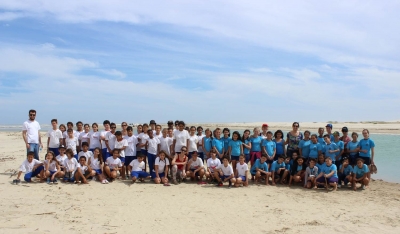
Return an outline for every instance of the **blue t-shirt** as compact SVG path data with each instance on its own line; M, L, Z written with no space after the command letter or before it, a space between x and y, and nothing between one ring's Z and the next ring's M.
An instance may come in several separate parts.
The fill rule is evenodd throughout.
M374 141L368 138L369 139L364 139L360 140L358 146L360 149L361 150L367 150L367 153L361 152L360 150L359 155L362 157L370 157L370 149L375 147Z
M317 137L318 143L319 143L323 146L324 145L326 145L326 143L324 139L324 137L318 137L320 136Z
M318 173L319 173L323 172L323 168L326 166L325 162L322 164L316 163L316 165L318 169Z
M310 153L310 144L312 143L311 140L303 140L305 139L301 140L299 144L299 148L303 149L302 150L302 156L306 158L308 158Z
M322 153L322 148L321 144L317 142L316 144L312 143L310 144L309 149L310 150L309 157L312 158L317 158L319 154L320 150Z
M249 154L250 153L250 149L247 148L243 146L243 153L245 154ZM248 145L249 141L250 143L249 138L245 140L244 139L244 144Z
M359 142L357 140L356 142L350 141L349 143L348 141L347 148L349 150L355 150L358 146ZM349 154L353 156L357 154L358 153L353 152Z
M235 140L231 140L230 142L229 140L228 147L231 147L231 155L234 156L240 156L241 151L241 147L242 143L240 140L233 141Z
M249 142L250 141L252 145L251 147L251 151L256 152L260 152L261 150L261 143L263 138L259 136L254 138L253 136L249 138Z
M350 165L348 165L348 166L344 168L343 173L345 176L349 175L352 171L353 173L353 167ZM343 166L343 165L344 164L340 165L340 169L338 170L342 171L341 170Z
M232 139L230 137L224 138L226 137L222 137L222 138L224 142L224 146L225 152L227 152L229 147L229 143Z
M274 152L276 148L276 143L274 141L265 139L264 141L263 139L262 146L265 147L266 151L268 155L269 156L273 156L274 154Z
M212 138L210 137L206 137L202 138L204 139L204 146L203 144L204 149L208 152L211 150L212 146Z
M297 165L296 172L297 174L298 172L303 170L303 165Z
M256 163L252 166L250 173L251 171L251 174L256 174L257 170L256 172L256 168L262 169L263 170L267 172L268 172L268 166L266 162L262 163L261 163L260 159L258 159L254 162Z
M285 162L285 169L289 171L291 170L291 165L287 163L287 165Z
M338 178L337 173L337 169L336 165L332 163L330 166L325 165L322 170L324 171L321 171L325 173L323 174L329 174L333 171L335 171L332 177L337 178Z
M332 142L338 147L339 151L335 153L335 156L338 156L344 149L344 142L339 140L338 142ZM337 159L339 160L342 158Z
M285 168L285 164L283 161L280 165L278 162L279 161L274 161L272 164L271 168L271 172L279 171L277 170L280 168Z
M364 176L364 174L369 172L369 169L367 165L365 164L363 164L362 168L360 168L356 165L357 166L354 166L353 172L356 176L356 178L360 178L360 177Z
M284 141L283 139L279 142L276 141L276 139L272 140L275 142L276 146L276 154L279 155L283 155L284 153Z
M212 141L212 147L216 147L217 151L221 154L224 148L224 141L221 137L220 139L214 138Z
M338 148L336 144L335 143L331 143L331 144L325 146L325 155L326 157L330 157L334 163L336 160L335 158L336 154L334 153L329 153L330 150L337 150Z

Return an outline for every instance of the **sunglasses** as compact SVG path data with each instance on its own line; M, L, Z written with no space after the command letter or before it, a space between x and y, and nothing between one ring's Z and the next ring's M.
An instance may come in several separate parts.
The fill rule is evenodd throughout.
M187 152L187 150L180 150L183 152Z
M300 127L298 125L294 125L293 127Z
M120 125L123 127L128 126L126 125Z
M29 116L36 116L36 114L29 114Z
M111 127L111 129L116 129L116 127Z

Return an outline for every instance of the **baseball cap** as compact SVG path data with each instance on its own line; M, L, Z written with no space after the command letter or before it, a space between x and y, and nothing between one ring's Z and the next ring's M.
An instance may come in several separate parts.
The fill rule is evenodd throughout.
M337 131L336 130L333 134L333 135L337 135L340 136L340 133Z
M261 126L264 127L268 127L268 124L265 123Z
M60 144L59 149L61 148L65 148L63 149L67 148L63 145L61 145Z
M151 124L156 124L155 120L151 120L150 123Z
M348 128L347 127L343 127L342 130L342 132L348 132Z
M171 120L169 120L167 124L169 125L173 125L175 123Z
M332 124L328 124L324 127L328 127L332 129L333 128Z

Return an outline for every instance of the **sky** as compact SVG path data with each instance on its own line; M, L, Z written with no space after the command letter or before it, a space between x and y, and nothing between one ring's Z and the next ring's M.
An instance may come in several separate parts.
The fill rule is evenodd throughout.
M28 109L37 109L37 121L48 124L53 117L64 123L68 121L100 122L106 119L115 122L143 123L153 119L161 123L176 119L194 122L288 122L400 120L400 15L400 1L272 1L256 0L172 1L90 0L85 1L19 0L0 0L0 106L2 110L0 124L19 124L28 119Z

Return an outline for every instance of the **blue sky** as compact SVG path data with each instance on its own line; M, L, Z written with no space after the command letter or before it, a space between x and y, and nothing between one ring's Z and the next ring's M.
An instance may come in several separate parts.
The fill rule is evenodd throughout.
M151 118L163 123L171 119L182 119L189 122L316 121L335 121L400 120L400 34L398 30L400 4L395 2L351 1L330 3L318 1L198 1L66 1L0 1L0 104L3 109L0 124L17 124L27 119L27 110L33 108L38 111L38 120L45 123L56 117L62 122L81 120L88 123L108 119L117 122L148 122Z

